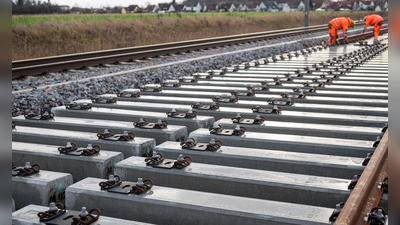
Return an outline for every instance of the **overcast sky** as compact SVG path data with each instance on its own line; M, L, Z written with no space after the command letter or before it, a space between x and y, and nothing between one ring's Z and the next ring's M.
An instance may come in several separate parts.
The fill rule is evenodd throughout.
M76 4L80 7L93 7L95 8L103 6L104 7L111 6L109 7L118 6L128 6L134 4L138 5L142 7L150 4L167 3L172 1L170 0L118 0L114 1L110 0L61 0L50 0L52 4L64 5L68 5L72 7ZM42 0L42 2L44 1L48 1L46 0ZM182 1L178 1L176 2L180 2Z

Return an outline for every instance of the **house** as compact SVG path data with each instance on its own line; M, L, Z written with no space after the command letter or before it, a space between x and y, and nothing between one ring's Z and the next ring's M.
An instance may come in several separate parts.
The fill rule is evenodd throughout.
M379 9L382 11L383 11L387 8L384 7L387 7L387 3L389 2L385 1L382 1L382 2L379 0L374 0L375 10L375 12L377 8L379 5Z
M247 5L243 4L239 10L239 11L246 12L250 11Z
M305 9L305 3L302 1L300 1L300 4L299 2L297 8L301 10L302 11L306 10Z
M135 13L140 12L142 11L140 7L137 5L130 5L127 7L127 11L129 11L131 13Z
M249 12L250 11L249 7L245 4L243 4L241 11L245 12Z
M106 12L110 14L125 14L127 13L127 9L126 11L125 7L115 6L112 8L108 7L106 8Z
M104 8L98 8L94 9L94 14L105 14L106 12Z
M322 8L323 4L322 2L315 2L317 3L313 3L313 9L316 11L324 11L326 10Z
M376 12L381 12L382 10L380 6L378 5L377 4L374 10Z
M108 13L107 14L111 13L111 8L109 7L103 7L103 9L104 13ZM72 11L74 7L71 9L71 13Z
M158 5L147 5L147 7L143 9L143 12L152 13L153 13L157 12L158 8Z
M264 12L268 10L266 4L264 2L260 2L262 3L259 3L257 8L257 12Z
M305 7L305 5L303 1L289 1L285 3L289 4L288 5L290 9L290 11L304 11Z
M342 1L339 8L339 11L350 11L354 10L355 6L355 2L347 1Z
M70 11L72 14L80 14L81 12L79 11L81 11L79 7L72 7Z
M326 11L328 8L328 4L329 6L330 2L323 2L319 8L320 9L322 9Z
M289 3L279 3L278 6L280 11L285 12L290 12L291 10L288 4Z
M248 9L248 7L244 4L239 4L235 3L233 4L235 8L235 11L241 12L249 10Z
M175 12L184 12L184 10L186 6L182 4L176 4L175 6L174 4Z
M236 11L240 12L244 12L249 10L248 9L247 5L243 4L234 4Z
M66 5L58 5L59 8L63 11L69 11L70 10L70 6Z
M215 3L206 3L208 4L204 4L203 8L203 12L217 12L218 10L218 5Z
M220 12L231 12L235 11L235 7L234 4L230 3L223 3L218 7Z
M325 9L328 11L339 11L341 6L341 2L331 2L328 4L326 4L327 8Z
M373 1L359 1L357 7L356 11L357 10L373 10L375 9L375 5Z
M240 7L240 4L237 4L233 3L234 7L234 11L239 11Z
M163 12L174 12L175 10L174 6L171 4L162 3L158 4L159 8L158 6L158 11L156 11L160 13Z
M125 13L129 12L129 8L121 7L120 10L121 15L122 14L127 14Z
M295 2L287 2L287 4L289 7L291 12L300 11L299 7L298 9L298 4Z
M196 4L192 4L186 5L183 9L183 11L188 12L195 12L197 13L201 12L202 8L200 3L199 2Z
M263 11L273 12L277 12L279 11L279 7L276 1L265 1L267 2L260 3L260 8L262 9L266 9Z
M248 12L249 11L255 11L259 10L259 4L254 2L249 2L247 5Z

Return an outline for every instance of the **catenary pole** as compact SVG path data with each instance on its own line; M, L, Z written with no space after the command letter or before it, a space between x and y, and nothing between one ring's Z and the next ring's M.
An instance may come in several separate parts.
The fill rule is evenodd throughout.
M309 1L311 0L305 0L305 8L304 10L305 14L304 12L305 16L305 27L308 27L309 25L309 9L310 3Z

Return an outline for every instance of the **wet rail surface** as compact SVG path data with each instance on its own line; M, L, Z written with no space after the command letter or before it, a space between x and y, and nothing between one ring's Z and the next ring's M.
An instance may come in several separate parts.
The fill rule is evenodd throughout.
M228 68L224 71L206 71L202 73L189 75L186 79L158 85L163 89L159 91L140 91L140 96L133 97L121 96L113 103L91 102L89 109L73 110L62 106L51 109L55 116L52 120L38 120L15 117L16 128L13 132L13 152L21 158L19 164L42 151L33 149L62 146L68 141L82 145L87 142L105 146L104 151L123 152L123 158L116 160L109 170L94 178L87 178L76 181L66 189L65 202L68 209L79 210L83 203L89 208L100 207L104 216L150 223L170 222L174 223L193 222L208 223L220 219L222 224L242 223L263 224L330 224L365 224L364 217L370 215L381 216L380 211L370 212L378 206L387 209L388 194L378 188L387 176L388 71L388 54L387 35L381 35L382 44L371 46L357 46L353 43L319 49L306 54L283 59L261 59ZM107 179L110 174L120 175L123 180L133 181L140 177L153 179L154 188L142 195L126 196L99 190L98 183ZM179 154L192 156L193 163L183 169L162 169L145 166L144 158L160 152L166 159L176 160ZM97 139L96 134L104 132L104 128L122 133L125 129L134 132L136 139L132 142L113 142ZM151 129L135 128L133 124L141 119L157 125L161 121L169 122L164 131L154 130L154 138L158 140L141 147L142 139L151 139ZM212 151L200 151L181 147L187 144L206 145L214 140L220 140L222 145ZM158 216L139 207L133 207L141 214L129 215L122 213L127 204L138 204L158 210ZM219 106L214 109L207 109L211 106Z

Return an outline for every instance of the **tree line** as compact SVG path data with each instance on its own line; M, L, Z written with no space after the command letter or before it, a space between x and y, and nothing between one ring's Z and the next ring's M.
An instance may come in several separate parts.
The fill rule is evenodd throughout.
M63 13L71 13L68 11L63 10L57 5L50 4L47 2L42 2L41 0L35 1L37 0L16 0L12 2L12 14L42 14Z

